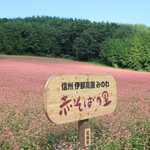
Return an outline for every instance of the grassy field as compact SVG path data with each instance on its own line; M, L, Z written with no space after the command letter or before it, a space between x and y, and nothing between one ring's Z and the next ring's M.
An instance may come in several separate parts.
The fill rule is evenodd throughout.
M0 55L0 59L4 59L5 57L5 55Z
M149 150L150 130L150 73L146 72L138 72L134 71L100 67L87 63L61 59L37 57L33 57L5 56L5 59L0 59L0 150L69 150L80 149L77 134L77 122L61 125L55 125L48 120L45 114L43 92L46 81L51 75L58 74L86 73L87 74L109 74L113 75L117 83L117 109L111 114L96 118L90 119L92 134L92 146L86 149L95 150Z

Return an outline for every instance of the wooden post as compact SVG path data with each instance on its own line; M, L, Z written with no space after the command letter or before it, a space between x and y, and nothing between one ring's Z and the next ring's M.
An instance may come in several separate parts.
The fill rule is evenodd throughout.
M90 124L88 119L84 120L82 120L78 122L78 133L80 145L81 148L83 148L87 147L91 145L91 131Z

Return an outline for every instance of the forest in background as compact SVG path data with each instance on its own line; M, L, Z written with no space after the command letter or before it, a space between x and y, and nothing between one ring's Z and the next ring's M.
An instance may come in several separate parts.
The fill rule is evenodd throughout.
M150 27L143 25L139 25L121 24L105 22L91 22L88 20L63 18L43 16L39 17L33 17L8 19L6 18L0 18L0 54L17 55L34 55L39 56L58 57L69 58L82 61L88 61L92 60L117 68L128 68L136 70L141 70L150 71Z

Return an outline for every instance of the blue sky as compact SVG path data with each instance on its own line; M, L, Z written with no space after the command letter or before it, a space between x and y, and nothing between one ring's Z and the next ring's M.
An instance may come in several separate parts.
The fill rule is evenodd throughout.
M102 22L100 21L109 22L121 23L136 24L144 24L148 26L150 26L150 0L0 0L0 18L15 18L19 17L23 18L33 16L43 16L41 15L48 16L52 16L68 18L87 19L91 21Z

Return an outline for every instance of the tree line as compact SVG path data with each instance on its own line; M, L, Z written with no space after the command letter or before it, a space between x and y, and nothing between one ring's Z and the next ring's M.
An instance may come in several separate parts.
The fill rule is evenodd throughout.
M14 19L0 18L0 53L12 55L35 55L39 56L60 57L70 58L72 59L84 61L95 60L107 65L115 67L126 68L130 68L136 70L143 70L150 71L150 27L143 25L139 25L121 24L105 22L90 22L89 20L62 18L54 17L43 16L39 17L15 18Z

